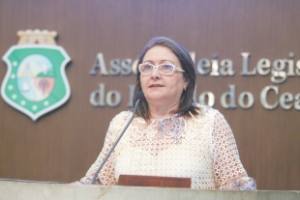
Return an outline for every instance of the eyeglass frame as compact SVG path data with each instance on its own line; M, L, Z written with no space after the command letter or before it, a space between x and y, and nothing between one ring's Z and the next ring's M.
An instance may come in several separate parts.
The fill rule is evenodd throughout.
M160 74L167 75L172 75L176 72L183 72L181 73L186 72L183 69L178 67L174 64L170 62L163 63L159 64L156 65L151 63L152 62L145 62L143 63L142 63L138 65L138 69L142 76L143 75L151 75L154 71L158 71ZM171 65L173 69L170 73L164 73L161 71L159 69L160 65L161 66L166 64ZM152 66L152 68L151 72L147 73L143 73L140 69L140 66L144 65L147 64L151 66Z

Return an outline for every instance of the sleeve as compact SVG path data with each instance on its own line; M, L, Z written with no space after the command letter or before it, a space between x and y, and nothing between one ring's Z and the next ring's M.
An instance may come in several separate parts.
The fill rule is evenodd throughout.
M218 112L215 115L213 131L213 138L214 152L213 150L214 157L214 161L213 165L214 171L214 175L217 188L221 190L256 190L256 185L254 179L248 177L247 173L242 164L240 159L237 147L234 136L230 127L223 115Z
M120 114L115 117L114 117L110 123L108 130L106 134L103 147L96 160L91 166L88 170L86 174L83 178L81 178L79 182L83 184L91 184L94 176L98 168L99 168L103 161L105 157L108 153L112 147L116 140L120 129L124 123L121 123L127 118L122 114ZM100 172L99 172L96 183L105 185L109 185L116 184L115 173L115 169L116 151L112 152L112 153Z

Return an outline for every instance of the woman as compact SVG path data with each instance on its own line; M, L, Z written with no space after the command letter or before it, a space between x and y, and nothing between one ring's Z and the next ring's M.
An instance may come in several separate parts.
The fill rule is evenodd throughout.
M191 177L192 188L199 189L255 190L255 182L247 174L240 160L232 131L221 113L214 109L198 106L193 103L193 98L196 76L193 62L187 50L171 39L164 37L154 37L146 44L139 58L138 67L135 101L140 101L137 107L136 115L124 136L101 170L98 175L98 182L105 185L115 184L120 174L174 177ZM83 183L91 183L94 176L101 163L120 133L121 129L131 115L131 111L123 111L114 117L110 124L105 140L103 149L95 162L90 168L87 173L79 182Z

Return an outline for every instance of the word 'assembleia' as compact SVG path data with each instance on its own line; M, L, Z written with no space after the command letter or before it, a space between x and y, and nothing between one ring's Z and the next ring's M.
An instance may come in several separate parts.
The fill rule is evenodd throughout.
M295 54L292 52L289 53L287 58L277 59L272 60L267 58L262 58L257 61L255 65L251 65L250 59L251 57L249 52L243 52L239 55L241 55L242 63L240 68L239 66L240 71L238 73L243 76L270 76L270 81L275 84L279 84L283 83L290 77L300 77L300 60L295 60ZM122 75L125 76L137 73L137 61L129 58L123 59L112 59L108 68L102 53L98 53L96 59L96 63L90 71L90 75L94 75L98 74L106 76L118 76ZM233 76L237 74L234 64L232 60L227 58L223 59L219 59L215 55L212 59L206 58L202 58L196 61L194 53L190 53L194 59L196 72L199 75L205 76L224 77Z

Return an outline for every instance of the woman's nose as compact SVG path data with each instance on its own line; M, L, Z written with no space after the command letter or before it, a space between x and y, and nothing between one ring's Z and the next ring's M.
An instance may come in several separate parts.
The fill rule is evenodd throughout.
M151 78L156 78L154 79L160 78L160 73L158 69L159 68L154 68L151 74Z

